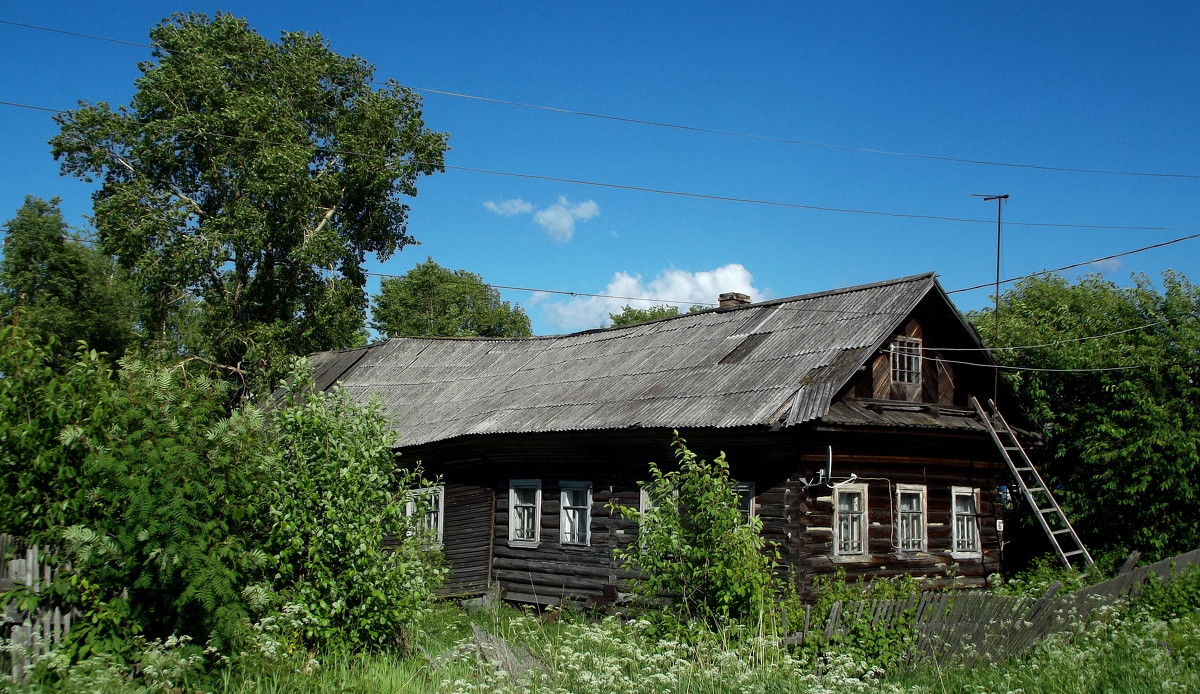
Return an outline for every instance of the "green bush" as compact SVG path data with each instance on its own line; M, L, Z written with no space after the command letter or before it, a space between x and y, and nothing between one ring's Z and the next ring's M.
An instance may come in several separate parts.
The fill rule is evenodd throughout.
M310 377L301 369L294 369L293 384L286 389L282 404L269 414L268 426L276 448L273 478L262 496L268 512L262 516L266 547L276 573L271 585L281 600L299 606L302 640L307 646L355 650L405 645L406 630L430 603L446 573L440 553L416 527L421 514L404 515L407 491L430 486L417 467L399 470L391 446L396 436L379 406L357 404L341 388L327 393L314 391ZM384 548L384 539L398 539L396 548Z
M643 484L650 503L645 511L613 504L613 510L639 523L638 543L614 553L626 566L645 572L647 578L634 586L638 594L653 603L669 597L668 612L685 621L695 619L716 627L725 627L730 622L753 623L774 612L774 598L781 585L771 573L779 554L767 545L761 534L761 520L753 515L748 519L738 510L738 497L723 453L710 462L702 459L688 449L676 431L674 443L679 469L665 472L655 463L650 464L651 481Z

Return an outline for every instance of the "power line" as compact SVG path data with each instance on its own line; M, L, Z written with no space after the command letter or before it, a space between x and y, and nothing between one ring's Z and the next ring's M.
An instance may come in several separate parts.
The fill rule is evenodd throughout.
M461 166L417 160L408 160L415 163L441 167L445 169L499 176L564 183L578 185L725 202L731 202L844 214L854 214L895 218L977 224L993 224L992 220L936 215L834 207L782 201L691 192L615 183ZM1117 231L1176 231L1193 230L1199 227L1180 227L1137 225L1107 225L1072 223L1030 222L1009 221L1008 225L1043 228L1086 229ZM262 138L199 131L195 134L228 139L274 145L287 145L296 144L269 140ZM316 149L341 156L356 156L370 158L386 158L378 153L337 149L315 144ZM48 111L67 112L63 111L1 101L0 104Z
M1095 259L1046 270L1002 280L1000 284L1006 284L1029 278L1076 268L1130 255L1190 240L1200 238L1200 233L1198 233L1150 245L1124 252L1110 255ZM985 283L968 287L947 291L947 294L951 294L972 291L985 288L992 287L995 283Z
M655 127L821 148L911 158L988 166L1061 172L1126 176L1192 179L1200 179L1200 174L1131 171L1104 169L1093 169L996 161L897 151L843 145L686 125L581 111L453 92L429 88L412 86L412 90L466 99L565 114Z
M6 20L0 20L0 24L4 24L8 25L66 35L82 38L119 44L138 47L155 48L153 45L134 42L95 35L75 32L54 28L17 22Z
M889 156L985 166L1056 172L1135 177L1166 178L1200 180L1200 174L1072 167L1000 161L862 147L711 128L590 112L521 102L424 87L408 87L421 92L502 105L645 126L827 149ZM164 50L161 46L124 40L5 20L0 20L2 24L130 46ZM387 85L387 82L372 80L372 84Z

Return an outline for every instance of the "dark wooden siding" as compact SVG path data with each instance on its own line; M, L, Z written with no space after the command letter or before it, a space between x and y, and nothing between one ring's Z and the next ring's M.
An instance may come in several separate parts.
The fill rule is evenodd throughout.
M491 528L494 509L494 493L491 487L448 482L445 486L443 530L443 551L451 572L442 592L446 595L468 595L485 593L490 584L492 555Z
M995 451L981 433L881 430L850 431L809 427L796 431L703 430L683 433L693 451L708 460L725 450L735 480L755 483L755 510L762 520L764 536L778 548L784 572L804 591L813 575L844 568L849 576L913 574L934 583L947 583L953 573L960 585L978 585L999 568L999 544L995 522L1001 511L995 501L999 467ZM439 466L437 460L462 459L466 450L480 452L467 440L411 452L432 473L447 479L446 552L454 568L452 585L475 589L485 572L480 561L491 544L491 580L509 600L532 602L606 600L629 589L628 582L637 576L613 558L612 550L636 542L637 525L607 509L610 501L637 507L639 481L647 479L650 460L672 466L671 432L642 430L626 432L489 436L486 454L470 462ZM870 556L863 561L832 560L832 505L828 487L806 489L802 481L824 465L828 445L833 447L835 479L843 480L854 472L868 484ZM925 484L929 526L929 551L915 555L900 555L892 541L896 484ZM980 488L980 537L984 553L981 559L955 559L950 556L950 489L956 485ZM539 479L542 485L541 540L537 547L509 546L509 479ZM560 481L592 482L591 533L589 546L562 544L560 537ZM451 510L456 489L465 489L468 479L472 488L494 493L494 513ZM475 558L470 564L456 563L455 556ZM470 577L460 576L468 565Z

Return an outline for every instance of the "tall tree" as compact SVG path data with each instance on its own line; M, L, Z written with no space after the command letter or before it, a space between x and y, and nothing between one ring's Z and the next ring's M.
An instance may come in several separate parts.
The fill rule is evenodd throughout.
M321 36L285 32L277 43L267 40L232 15L177 14L151 30L154 60L141 63L137 91L129 105L112 110L107 103L87 104L56 117L62 130L51 142L65 173L103 182L94 196L94 220L104 247L133 272L144 300L141 321L151 334L168 329L172 312L182 305L197 311L202 355L233 368L278 368L284 354L347 346L360 340L367 302L361 265L369 252L384 260L410 242L404 197L415 195L418 176L442 170L447 135L425 129L417 95L391 81L372 90L373 68L361 59L336 55Z
M1122 287L1094 275L1073 284L1058 276L1027 279L1001 297L999 335L991 311L974 312L969 318L994 347L1020 347L995 351L996 358L1007 365L1050 370L1011 372L1008 377L1046 440L1039 454L1046 459L1044 472L1062 492L1064 505L1087 543L1099 548L1142 550L1159 557L1200 545L1200 290L1178 273L1165 273L1160 292L1147 276L1136 277L1134 286Z
M383 280L380 293L372 300L373 327L389 337L418 336L526 337L532 335L530 319L520 305L501 300L499 291L487 285L480 275L463 270L449 270L438 265L431 257L425 262L415 267L402 277Z
M30 195L14 217L5 224L4 255L0 263L0 314L9 322L16 322L43 340L53 338L58 356L74 352L77 341L85 341L90 347L118 358L133 337L132 327L133 303L127 284L110 258L95 248L85 237L71 230L63 219L57 198L45 201Z

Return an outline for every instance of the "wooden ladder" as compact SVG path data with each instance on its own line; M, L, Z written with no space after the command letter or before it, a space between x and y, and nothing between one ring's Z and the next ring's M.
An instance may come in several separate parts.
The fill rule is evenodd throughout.
M1073 562L1088 566L1094 563L1091 557L1012 430L991 400L987 401L992 414L986 413L976 398L972 396L971 401L976 412L990 434L1014 478L1063 564L1068 568L1074 568Z

